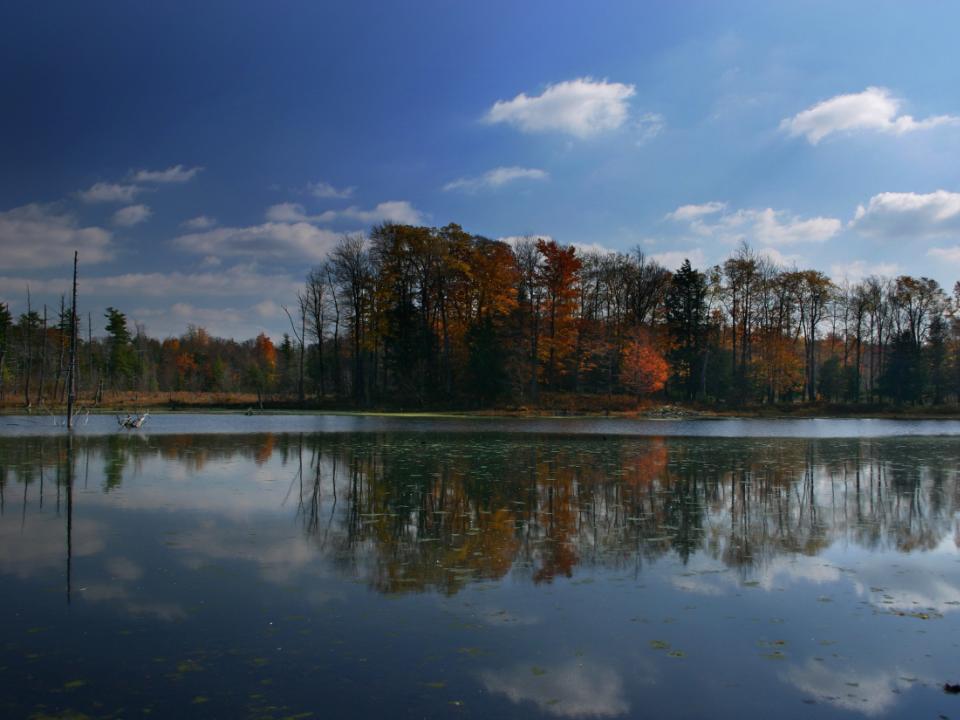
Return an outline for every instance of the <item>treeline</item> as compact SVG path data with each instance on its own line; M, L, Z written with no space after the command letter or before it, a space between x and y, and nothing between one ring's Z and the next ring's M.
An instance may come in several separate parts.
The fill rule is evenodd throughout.
M960 400L960 283L950 296L930 278L872 278L839 287L819 270L784 269L743 245L722 264L700 271L686 262L672 273L638 251L631 253L582 252L546 239L526 238L511 245L467 233L457 225L435 228L384 224L363 235L343 235L323 264L311 269L290 313L290 331L277 346L265 334L245 342L216 338L193 326L181 338L153 339L114 308L107 309L107 336L94 339L89 316L78 356L80 387L97 399L106 390L255 392L313 402L396 407L483 407L506 404L536 406L548 394L657 396L666 399L735 406L805 401L935 404ZM0 395L20 394L25 405L63 397L69 317L61 305L54 313L30 308L16 320L0 305Z

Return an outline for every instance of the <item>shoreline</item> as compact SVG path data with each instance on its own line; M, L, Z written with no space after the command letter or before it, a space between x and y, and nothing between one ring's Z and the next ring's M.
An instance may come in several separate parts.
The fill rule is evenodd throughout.
M78 414L109 415L143 412L165 415L183 413L208 414L305 415L378 416L382 417L495 419L499 418L566 419L610 417L620 419L665 420L771 419L853 419L960 420L960 406L938 406L899 408L894 406L814 404L790 406L760 406L736 408L710 408L696 405L674 404L651 405L632 409L587 409L543 406L539 407L504 407L484 409L446 408L406 410L402 408L376 407L360 409L348 407L324 407L308 403L306 407L298 407L297 401L265 401L262 409L246 402L218 402L196 398L191 401L139 402L133 398L117 398L96 406L80 403ZM0 416L53 416L65 414L65 408L56 405L29 409L17 404L9 403L0 407Z

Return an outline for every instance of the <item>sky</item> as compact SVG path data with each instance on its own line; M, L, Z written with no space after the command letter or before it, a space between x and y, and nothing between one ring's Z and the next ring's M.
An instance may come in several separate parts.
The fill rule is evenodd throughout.
M344 232L364 232L383 220L441 227L452 221L485 237L547 236L579 247L642 252L675 270L686 257L702 268L722 261L743 242L786 267L816 267L839 281L905 273L936 278L949 291L960 276L960 5L947 2L698 2L454 0L223 2L71 2L3 2L0 20L0 301L23 313L29 286L34 306L56 305L69 287L73 250L80 253L80 311L94 315L94 334L102 333L104 307L115 306L157 338L182 334L190 323L222 336L246 339L264 331L276 338L290 328L282 306L292 306L305 276Z

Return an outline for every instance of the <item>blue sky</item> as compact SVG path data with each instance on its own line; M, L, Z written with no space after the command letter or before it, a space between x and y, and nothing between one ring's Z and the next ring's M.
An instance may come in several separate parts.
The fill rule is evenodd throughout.
M115 305L156 335L180 334L191 321L217 334L247 338L262 330L278 337L287 326L280 304L291 304L298 284L341 232L362 231L381 219L440 225L453 222L491 238L546 234L562 242L626 251L638 246L673 269L687 256L702 267L720 261L743 240L780 263L820 268L839 280L875 273L928 275L950 288L960 276L960 63L955 38L960 6L945 2L451 2L167 2L4 3L0 22L0 298L22 312L28 283L36 303L56 303L67 286L73 247L81 252L81 309L101 318L104 306Z

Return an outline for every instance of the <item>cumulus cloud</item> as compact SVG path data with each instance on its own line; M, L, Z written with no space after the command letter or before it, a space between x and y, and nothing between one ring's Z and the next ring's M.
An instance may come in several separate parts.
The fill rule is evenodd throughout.
M141 204L128 206L116 211L113 215L112 220L113 224L125 227L130 227L145 221L152 215L152 211L147 205Z
M827 136L835 133L868 130L890 133L897 135L947 124L960 124L960 117L945 115L934 116L921 120L899 113L904 102L892 95L888 89L881 87L868 87L864 92L838 95L818 103L790 118L783 119L779 128L793 136L803 136L814 146Z
M548 173L540 169L511 166L501 166L488 171L480 176L459 178L444 185L443 191L460 190L466 192L474 192L484 189L493 189L518 180L543 180L549 177Z
M135 172L132 177L134 182L147 183L159 183L163 184L172 183L183 183L189 181L205 168L199 167L185 168L183 165L179 164L160 171L140 170Z
M874 195L865 206L858 207L851 225L864 235L891 238L927 238L960 233L960 193L938 190L928 194L887 192Z
M506 123L517 127L525 132L559 131L583 138L619 128L626 120L629 112L628 101L635 93L635 86L584 77L547 86L541 94L532 96L521 93L510 100L498 100L483 117L487 123Z
M216 219L205 215L201 215L187 220L182 223L182 226L188 229L195 230L203 230L213 227L218 224Z
M77 192L80 199L88 203L104 203L113 202L130 203L143 189L135 185L115 183L98 182L86 190Z
M685 205L666 215L667 219L686 223L691 231L698 235L729 243L745 242L764 245L789 245L801 243L822 243L838 234L843 226L839 219L826 217L816 217L805 219L790 214L785 211L772 209L742 209L727 213L725 203L711 202L701 205Z
M182 235L174 239L174 245L186 251L205 256L226 257L247 257L285 259L293 258L314 261L322 260L337 240L337 234L329 230L318 228L307 222L281 222L271 221L260 225L244 227L226 227Z
M385 222L414 225L422 224L424 216L407 201L386 201L369 210L364 210L355 206L340 210L330 210L310 216L301 204L287 202L271 205L265 214L268 221L282 223L328 223L340 220L351 220L366 224Z
M351 186L339 189L327 182L319 181L307 184L306 191L315 197L323 199L344 199L352 196L356 188Z
M78 251L84 265L105 261L111 257L110 247L112 236L110 232L99 227L81 227L74 216L48 205L30 204L0 213L0 267L24 269L42 268L60 265L68 265L72 262L74 250Z

